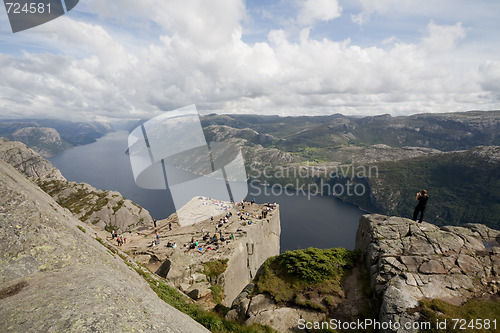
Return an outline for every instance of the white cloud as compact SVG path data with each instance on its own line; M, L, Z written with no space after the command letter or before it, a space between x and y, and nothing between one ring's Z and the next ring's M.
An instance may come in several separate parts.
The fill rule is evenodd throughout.
M165 1L143 0L139 1L133 0L121 0L119 4L111 1L104 1L90 0L89 8L104 17L120 17L125 20L132 18L148 19L153 21L160 26L173 33L178 34L194 43L206 46L216 47L230 41L235 33L237 34L241 31L240 22L245 14L245 5L243 0L213 0L209 1L203 0Z
M297 22L301 25L312 25L316 23L316 22L327 21L340 17L342 9L339 5L337 0L305 0L301 5L297 18Z
M465 31L460 22L452 26L438 25L433 22L430 22L427 27L427 31L428 35L422 40L422 44L423 48L429 52L444 52L449 51L454 49L457 43L460 39L464 39L466 35Z
M470 50L464 53L456 44L467 36L461 22L453 25L422 24L425 36L412 42L403 42L396 33L379 46L363 47L348 39L338 41L328 38L314 39L310 24L303 28L298 39L283 29L270 30L266 39L255 43L244 42L240 24L245 15L243 2L209 2L190 1L185 7L167 2L156 3L158 11L154 13L155 21L162 24L161 35L152 35L146 43L132 33L116 33L116 25L106 25L107 20L91 23L66 16L39 27L27 37L49 46L55 51L42 53L27 52L18 57L0 53L0 107L3 117L26 116L34 117L53 116L62 118L123 117L150 117L163 110L169 110L195 103L200 111L269 113L280 114L319 114L339 112L349 114L437 112L473 109L499 109L500 64ZM124 10L118 20L134 17L139 21L149 13L144 9L153 4L151 0L141 2L123 0ZM111 14L114 6L111 2L97 1L88 4L100 9L103 17ZM311 14L309 23L321 20L321 16ZM326 18L336 14L332 9Z
M386 14L389 10L393 10L398 7L404 7L408 4L410 0L357 0L361 3L362 9L358 14L351 14L351 20L355 23L362 25L366 24L370 19L372 15L377 14Z
M485 90L490 92L494 95L496 99L500 101L500 61L495 61L489 60L479 66L479 72L481 73L480 80L481 87Z

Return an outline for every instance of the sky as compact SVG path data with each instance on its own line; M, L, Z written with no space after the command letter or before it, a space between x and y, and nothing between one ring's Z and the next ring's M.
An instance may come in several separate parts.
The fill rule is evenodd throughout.
M239 0L115 0L82 0L71 12L50 22L22 32L12 33L5 9L0 6L0 118L52 118L72 120L100 120L148 118L194 103L201 114L216 113L239 113L293 115L322 115L338 113L359 116L382 114L407 115L418 113L500 109L500 1L492 0L268 0L245 1Z

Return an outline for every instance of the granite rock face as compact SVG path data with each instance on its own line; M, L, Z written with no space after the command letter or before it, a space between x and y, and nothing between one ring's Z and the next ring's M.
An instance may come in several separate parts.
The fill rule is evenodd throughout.
M413 322L419 319L419 313L411 310L417 308L421 299L439 299L458 305L472 298L498 292L497 284L500 276L500 231L494 230L480 224L469 224L462 227L448 226L440 228L427 222L419 223L403 218L372 214L361 217L356 239L356 247L362 250L366 267L370 272L370 280L376 294L382 301L380 316L381 321Z
M118 191L107 191L99 190L89 184L55 180L44 180L38 182L39 186L47 193L53 197L61 206L70 210L77 218L86 223L91 223L109 231L114 230L119 233L130 230L134 228L151 222L152 218L147 210L126 199Z
M84 222L93 224L103 228L114 229L118 232L122 232L144 224L153 221L148 211L122 196L119 192L99 190L90 185L83 183L68 182L57 168L44 158L21 142L10 141L0 138L0 158L38 184L43 190L49 194L62 206L68 209L78 218Z
M298 327L299 319L303 319L307 321L315 322L320 321L324 318L325 314L317 311L295 307L281 306L277 305L268 294L259 294L249 297L248 292L252 293L253 285L249 284L233 303L232 308L226 315L227 319L235 320L240 322L244 322L248 325L256 324L267 325L280 332L298 332Z
M24 127L15 131L12 135L13 139L24 143L43 157L47 158L63 151L71 147L69 143L63 141L59 133L56 129L48 127Z
M39 189L36 185L5 162L0 160L0 332L208 332L203 327L159 299L140 276L86 233L76 227L82 223L57 204L51 197Z
M56 180L60 180L64 181L65 179L59 170L53 166L50 162L31 149L27 147L24 143L12 141L4 138L0 138L0 159L1 159L10 164L19 171L28 177L33 179Z

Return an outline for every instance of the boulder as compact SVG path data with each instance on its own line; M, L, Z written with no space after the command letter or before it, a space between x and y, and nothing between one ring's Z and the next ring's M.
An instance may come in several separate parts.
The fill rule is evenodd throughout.
M195 300L199 299L211 293L211 288L210 290L211 285L207 282L197 282L199 283L194 283L191 287L187 289L186 294L187 295L191 298Z

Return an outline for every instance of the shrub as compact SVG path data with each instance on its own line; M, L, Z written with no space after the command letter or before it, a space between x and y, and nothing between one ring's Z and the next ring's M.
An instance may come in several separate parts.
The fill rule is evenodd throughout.
M215 277L220 275L226 271L227 267L228 259L225 259L221 260L215 260L207 262L203 264L203 271L202 273L209 277Z
M320 282L326 279L335 277L343 273L343 268L352 268L357 254L342 248L323 249L311 248L301 250L287 251L278 258L280 265L286 269L287 273L312 283Z

